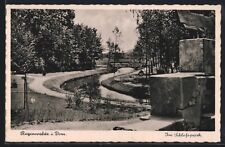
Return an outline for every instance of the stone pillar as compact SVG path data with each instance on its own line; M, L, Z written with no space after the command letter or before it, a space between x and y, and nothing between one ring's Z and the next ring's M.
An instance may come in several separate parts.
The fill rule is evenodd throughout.
M151 102L152 108L151 112L153 115L170 116L175 116L182 115L185 121L192 124L197 127L201 126L201 122L203 117L203 114L210 113L214 114L215 108L215 49L214 40L202 38L195 39L188 39L180 41L179 50L179 59L182 73L177 73L157 75L152 75L150 78L150 82Z
M178 116L182 114L183 118L188 121L195 121L195 124L198 124L200 117L201 113L214 113L215 97L214 95L215 91L214 76L203 76L202 73L176 73L172 74L168 74L158 75L151 76L150 81L151 85L150 87L151 95L152 115Z
M201 75L204 73L172 73L174 74L169 74L155 75L150 77L150 86L151 98L152 112L150 112L154 115L159 115L174 116L181 115L181 110L185 109L185 104L189 102L191 96L195 88L196 90L195 76L197 75Z
M196 127L200 126L202 114L207 113L214 113L215 111L215 83L214 85L215 80L214 76L196 76L195 79L195 85L191 92L192 94L188 97L186 97L186 102L185 100L183 104L184 108L183 113L183 117L186 122L193 123Z
M179 47L179 60L182 73L183 72L203 72L207 75L214 75L215 71L215 44L214 40L210 39L203 38L199 38L197 39L190 39L180 40Z

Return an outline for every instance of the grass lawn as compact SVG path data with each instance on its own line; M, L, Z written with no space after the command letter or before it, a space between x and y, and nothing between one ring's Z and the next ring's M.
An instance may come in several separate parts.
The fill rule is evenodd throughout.
M20 125L24 122L33 122L31 121L44 122L51 121L51 122L74 121L78 121L99 120L122 120L131 118L138 117L142 110L135 108L131 108L123 106L105 105L99 105L95 112L91 113L89 110L89 103L84 103L78 108L66 108L67 106L66 100L46 95L33 92L29 90L28 96L29 100L29 115L23 108L23 95L19 93L12 92L12 96L11 99L12 101L11 120L12 127L16 125ZM19 91L23 90L23 80L21 77L13 76L18 84L17 90ZM16 89L13 90L16 91Z

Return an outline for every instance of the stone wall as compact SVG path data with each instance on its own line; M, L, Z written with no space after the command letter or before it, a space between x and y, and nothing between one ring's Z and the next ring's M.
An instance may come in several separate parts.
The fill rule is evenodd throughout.
M177 116L183 114L183 117L187 119L187 120L191 119L195 116L197 118L201 118L196 115L201 115L198 113L214 113L214 108L215 100L214 95L215 91L214 76L203 76L202 77L203 73L198 73L192 72L194 73L177 73L171 74L157 75L151 76L150 81L151 85L150 86L151 95L152 115L156 115Z
M214 115L215 111L215 44L214 40L202 38L197 38L195 39L191 39L181 40L179 46L179 62L181 69L181 73L166 74L158 75L154 75L150 77L150 82L151 102L152 108L151 112L153 115L170 116L176 116L181 115L188 124L193 124L198 129L203 119L211 119L208 114ZM204 115L207 114L207 117Z
M181 114L181 109L184 109L185 105L185 103L187 103L189 96L190 98L193 92L193 88L194 90L196 85L195 82L195 75L201 75L204 73L172 73L174 74L169 74L155 75L150 77L150 86L151 96L152 114L159 115L176 116L180 114Z
M186 101L184 104L185 108L182 113L183 113L183 117L186 122L194 123L195 126L199 126L201 121L202 114L208 113L212 113L212 115L215 111L215 86L214 81L215 83L214 76L196 76L195 79L195 84L192 93L191 97L186 97Z
M215 71L215 47L215 41L211 39L199 38L197 39L190 39L180 40L179 47L179 60L182 72L203 72L207 75L213 75Z

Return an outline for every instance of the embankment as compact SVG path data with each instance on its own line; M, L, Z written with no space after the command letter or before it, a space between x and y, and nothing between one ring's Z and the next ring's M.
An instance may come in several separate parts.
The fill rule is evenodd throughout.
M65 93L66 91L61 88L61 84L62 85L67 81L72 80L78 78L82 78L87 77L93 75L106 73L107 71L108 70L101 68L103 69L90 70L84 71L80 73L67 75L54 78L50 78L50 79L45 81L43 84L45 87L54 91L60 92L61 93Z
M146 90L147 92L147 87L141 86L136 86L125 84L121 81L117 81L113 79L115 78L108 78L110 79L103 80L101 83L103 86L111 90L124 94L132 96L138 99L143 99L145 96Z

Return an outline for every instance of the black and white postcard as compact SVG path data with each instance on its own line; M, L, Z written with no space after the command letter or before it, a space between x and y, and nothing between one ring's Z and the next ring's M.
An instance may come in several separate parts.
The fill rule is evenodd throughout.
M220 110L221 40L221 5L215 5L6 5L6 105L6 142L13 142L220 142Z

